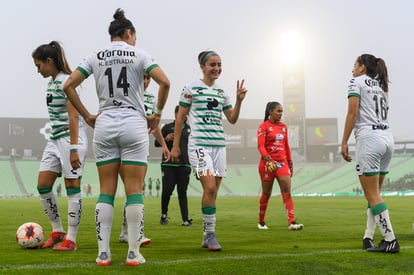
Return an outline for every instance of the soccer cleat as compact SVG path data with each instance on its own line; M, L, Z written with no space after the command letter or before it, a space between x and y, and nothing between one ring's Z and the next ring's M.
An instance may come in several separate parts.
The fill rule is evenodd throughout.
M192 226L192 219L188 219L188 220L182 222L182 226Z
M160 220L160 224L163 225L167 225L169 221L168 222L168 218L166 214L162 214Z
M138 255L133 251L129 251L128 254L128 256L125 263L128 266L134 266L145 263L145 258L141 255L143 254L138 253Z
M216 238L215 233L211 232L208 232L204 237L201 246L203 248L207 248L211 251L221 251L221 246L218 242Z
M119 242L124 243L128 243L128 235L124 233L121 233L119 237Z
M52 247L57 243L61 242L65 239L66 233L64 232L51 232L51 233L48 239L42 246L42 248L48 248Z
M388 241L382 240L376 248L375 246L367 249L368 252L378 252L393 253L397 253L400 251L400 247L398 242L395 238L393 241Z
M303 229L304 225L302 224L297 224L296 221L294 221L288 226L288 230L299 230Z
M104 252L103 252L99 255L98 256L96 260L96 263L100 266L109 266L111 262L111 258L109 254L110 253Z
M366 250L370 248L374 248L375 246L375 245L372 239L370 238L364 238L363 241L363 249Z
M267 230L268 228L268 226L264 223L266 222L259 222L257 226L259 230L260 229Z
M140 242L140 246L147 246L151 244L152 240L143 236Z
M64 241L54 247L53 250L60 251L75 251L77 248L76 243L68 239L65 239Z

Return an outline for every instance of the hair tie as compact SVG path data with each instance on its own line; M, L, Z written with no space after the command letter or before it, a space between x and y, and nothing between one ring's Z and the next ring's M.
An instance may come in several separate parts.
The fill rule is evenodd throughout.
M218 56L218 54L216 52L212 51L207 51L201 56L199 61L200 65L204 65L206 61L207 61L209 57L214 56Z

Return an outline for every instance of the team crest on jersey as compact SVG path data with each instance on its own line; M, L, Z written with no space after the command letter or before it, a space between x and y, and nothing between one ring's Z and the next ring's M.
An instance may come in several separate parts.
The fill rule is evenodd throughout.
M213 90L217 91L217 95L221 97L225 96L224 95L224 91L221 89L213 89Z
M284 135L280 134L276 134L276 138L275 139L276 141L280 141L284 139Z
M271 125L268 129L269 132L273 132L273 127Z

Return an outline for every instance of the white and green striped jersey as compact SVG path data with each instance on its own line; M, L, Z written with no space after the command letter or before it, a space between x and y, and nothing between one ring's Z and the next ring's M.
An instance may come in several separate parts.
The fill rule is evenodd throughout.
M96 89L99 102L99 112L110 109L121 108L128 108L136 110L144 117L145 115L143 78L145 72L149 73L154 68L158 66L155 61L148 53L143 50L130 45L122 41L113 41L109 46L93 53L84 59L77 68L86 78L92 73L95 79Z
M68 99L66 95L63 90L63 86L69 75L60 72L54 80L50 78L46 92L46 102L51 125L51 129L49 135L51 140L55 140L69 135L69 117L67 107L67 103ZM83 127L82 116L79 120L79 127Z
M201 80L198 80L184 87L180 96L179 105L190 108L188 117L191 130L191 133L189 137L189 145L215 147L225 147L225 139L222 118L223 111L232 107L229 96L220 87L215 84L211 87L204 84Z
M360 136L369 135L374 130L385 130L389 129L389 124L387 118L389 106L388 105L388 93L384 92L378 81L366 75L361 75L350 80L348 87L348 97L354 96L359 97L359 110L354 129L355 138Z
M150 116L154 113L153 112L155 106L156 100L155 94L147 90L145 91L144 92L144 104L146 116Z

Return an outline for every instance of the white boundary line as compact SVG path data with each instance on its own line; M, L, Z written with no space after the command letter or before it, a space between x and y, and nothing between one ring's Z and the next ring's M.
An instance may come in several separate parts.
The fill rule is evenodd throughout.
M146 264L153 265L166 265L186 263L203 262L207 261L211 262L227 260L259 259L266 258L273 258L296 257L312 256L330 254L357 253L362 253L365 251L361 249L346 249L342 250L331 250L310 252L298 253L286 253L264 254L253 255L239 256L229 256L209 258L197 258L177 260L161 260L147 261ZM29 270L44 269L64 268L85 267L94 267L98 264L94 263L60 263L42 264L20 265L0 265L0 271L11 270L24 270L31 269ZM112 262L110 266L120 266L124 265L124 262ZM414 246L403 246L400 250L413 249Z

